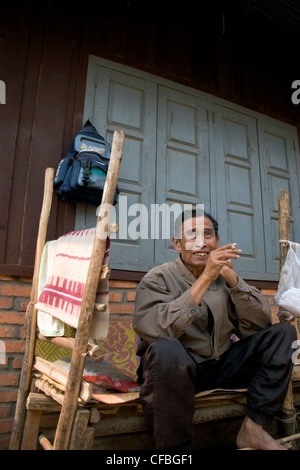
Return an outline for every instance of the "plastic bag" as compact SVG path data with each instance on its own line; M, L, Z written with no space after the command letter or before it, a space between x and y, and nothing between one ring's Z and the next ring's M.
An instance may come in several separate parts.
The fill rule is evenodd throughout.
M290 245L281 274L277 293L274 298L277 304L283 309L291 313L295 316L300 317L300 244L288 241L287 241ZM285 239L280 241L286 241Z

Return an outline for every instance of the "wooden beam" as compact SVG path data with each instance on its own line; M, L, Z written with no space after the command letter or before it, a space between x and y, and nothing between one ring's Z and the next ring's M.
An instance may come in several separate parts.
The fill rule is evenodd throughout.
M30 388L32 367L35 345L37 317L37 312L35 308L35 304L37 300L38 290L38 283L41 259L46 239L48 224L52 201L54 174L54 168L47 168L45 172L43 200L39 224L36 248L33 279L30 300L27 310L26 339L22 368L20 378L16 409L9 448L11 450L18 450L20 446L26 414L26 401Z
M33 393L30 393L27 399L26 406L28 410L32 410L50 412L58 411L62 408L61 407L59 403L49 396L40 393L36 393L32 392Z
M279 231L279 242L280 260L279 273L281 275L284 264L289 248L289 243L282 240L291 241L290 224L289 195L285 190L281 189L278 199L278 209ZM295 412L293 400L293 389L292 380L290 380L284 402L282 406L282 413L281 422L282 432L285 434L290 434L295 432ZM283 313L279 321L287 321Z
M22 441L21 446L21 450L36 450L38 438L40 423L42 414L42 410L31 410L27 412L26 417Z
M139 414L129 407L122 407L123 409L118 414L114 415L113 414L107 415L100 410L101 414L101 418L100 422L96 424L95 436L97 437L150 431L150 428L146 422L143 414ZM247 406L235 403L217 406L208 406L204 408L200 408L196 409L193 418L193 423L194 425L233 418L245 417Z
M286 240L291 241L290 224L289 201L289 195L283 188L280 192L278 199L279 237L280 240ZM282 268L289 248L289 244L284 242L279 242L280 258L280 273L281 275Z
M69 450L85 450L86 438L87 438L86 433L87 428L90 416L90 411L86 409L80 409L82 410L77 410L76 415L74 421L73 427L70 440Z
M95 429L94 427L87 427L86 431L86 435L85 444L84 450L92 450L93 448L94 441Z

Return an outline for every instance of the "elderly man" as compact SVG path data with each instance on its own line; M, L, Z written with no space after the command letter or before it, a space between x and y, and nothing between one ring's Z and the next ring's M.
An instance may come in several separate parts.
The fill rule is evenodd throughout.
M192 424L195 393L214 388L247 388L247 415L237 436L237 446L269 450L284 449L262 427L269 425L280 412L286 393L292 370L292 343L297 338L294 326L283 324L271 325L271 314L268 301L258 289L246 283L233 269L232 260L240 257L241 250L234 244L219 245L218 222L209 214L205 212L201 221L196 211L182 212L172 243L179 255L176 259L153 269L144 276L137 289L133 327L142 340L137 353L141 358L138 375L141 386L140 396L145 416L153 431L154 447L158 450L185 449L190 446L193 434ZM231 340L234 333L239 337L238 341ZM178 227L183 229L178 235Z

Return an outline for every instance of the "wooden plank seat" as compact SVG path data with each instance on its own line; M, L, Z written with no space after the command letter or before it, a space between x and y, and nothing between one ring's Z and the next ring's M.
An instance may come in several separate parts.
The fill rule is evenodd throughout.
M97 362L93 360L92 366L96 366L101 377L88 376L84 370L78 398L77 412L81 417L83 409L88 411L85 428L80 430L81 442L76 441L76 448L72 436L70 442L70 448L86 449L93 444L92 434L94 433L98 441L105 437L150 431L144 419L139 398L139 388L136 382L136 372L138 365L136 350L139 339L132 328L131 319L114 316L110 317L107 337L100 346L103 361L99 360L101 356L97 350ZM38 436L43 414L59 412L63 401L67 383L68 373L64 368L59 367L62 360L59 354L47 349L43 357L35 356L33 367L34 371L32 386L33 391L29 394L26 405L27 413L22 449L37 449ZM198 424L236 417L244 416L246 399L244 389L233 391L219 390L202 392L195 396L196 408L194 418L194 424ZM49 339L51 346L62 350L62 355L66 351L65 346L72 347L73 337L70 345L67 338L62 338ZM43 429L41 444L51 449L50 440L53 436L53 430L48 431ZM111 380L120 379L124 380L113 389ZM43 354L43 349L39 343L36 350ZM111 369L105 368L108 363L112 365ZM46 360L47 353L53 361ZM64 359L68 365L69 356ZM74 430L77 425L76 418L74 424ZM62 346L56 346L57 340Z
M88 411L86 426L80 433L81 441L76 441L76 448L72 438L70 442L70 449L82 449L93 448L93 440L91 436L93 431L98 440L102 437L121 435L149 431L142 412L142 408L139 399L139 392L122 392L115 390L104 390L94 385L90 382L82 381L78 402L77 413L81 414L83 410ZM41 418L43 413L58 412L63 401L65 386L50 378L51 373L48 369L47 374L36 373L33 383L34 389L42 390L45 395L32 391L29 395L27 402L27 416L25 428L30 429L30 434L22 444L22 449L36 449ZM228 391L224 390L211 390L195 395L195 401L196 405L193 423L198 424L245 416L246 402L245 390ZM47 430L43 429L43 443L47 442L45 436L50 440L53 434L47 434ZM46 370L47 362L38 367L38 368ZM132 378L128 377L131 384ZM76 421L73 428L76 429ZM65 381L63 376L61 382Z

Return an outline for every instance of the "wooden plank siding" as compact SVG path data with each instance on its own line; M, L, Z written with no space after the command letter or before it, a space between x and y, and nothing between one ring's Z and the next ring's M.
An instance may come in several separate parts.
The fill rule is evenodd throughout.
M291 83L299 77L296 73L296 51L294 61L289 61L286 51L296 47L294 39L287 34L280 34L272 25L257 18L243 18L243 12L236 6L224 9L212 2L205 6L203 1L200 13L195 14L192 4L185 2L186 9L161 9L159 3L119 0L95 3L87 0L81 9L56 1L40 2L31 0L20 4L2 6L0 21L0 79L6 83L6 105L0 105L0 129L1 143L0 172L1 176L0 195L0 273L5 274L30 276L32 271L43 188L44 171L47 166L56 167L61 157L65 154L74 135L82 126L88 55L93 54L161 76L220 97L299 127L299 109L291 101ZM59 201L54 195L48 238L54 238L74 228L75 205Z
M74 126L78 127L82 124L80 114L76 124L76 107L77 79L73 72L78 69L78 59L73 51L74 45L73 39L74 31L72 26L74 19L64 27L58 22L56 15L60 12L49 9L42 2L29 9L26 3L18 12L22 21L18 23L14 14L5 25L7 29L4 39L7 45L2 56L4 66L4 70L10 62L21 64L20 70L7 71L4 81L8 84L7 107L0 110L11 114L4 124L8 127L0 133L7 136L4 143L9 146L3 156L3 175L9 175L5 188L1 186L1 214L6 214L5 223L1 228L1 272L13 274L31 274L35 250L35 242L43 191L44 170L48 166L56 167L58 161L74 132ZM74 208L67 204L61 204L54 198L52 214L52 222L49 227L49 238L55 238L57 230L62 233L73 228ZM18 35L12 34L20 23L21 27ZM11 43L13 37L18 38Z

